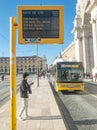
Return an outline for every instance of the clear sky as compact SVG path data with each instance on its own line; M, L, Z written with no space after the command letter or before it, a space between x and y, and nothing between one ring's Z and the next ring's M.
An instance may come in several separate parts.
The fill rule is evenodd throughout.
M58 45L60 44L54 45L39 45L39 56L43 57L45 55L47 59L47 63L50 65L56 56L58 56L62 50L62 49L66 49L67 46L72 42L73 38L73 34L71 34L71 32L73 28L73 21L75 16L75 12L76 4L77 0L8 0L0 0L0 57L4 56L2 57L10 56L10 45L9 41L10 33L10 24L9 22L10 16L13 16L17 18L18 14L17 13L17 6L20 5L40 5L42 2L42 5L63 5L65 9L64 14L65 14L64 19L65 26L64 27L64 44ZM17 45L16 50L17 56L31 56L36 55L36 45L22 45L18 44L18 34L17 36Z

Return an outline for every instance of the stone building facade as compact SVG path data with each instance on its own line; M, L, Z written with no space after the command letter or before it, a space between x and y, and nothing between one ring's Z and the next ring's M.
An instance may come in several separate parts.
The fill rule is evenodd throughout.
M35 73L37 72L37 56L25 56L23 57L17 57L16 60L17 60L16 67L17 74L24 73L24 72ZM8 57L0 57L0 73L3 74L1 73L8 74L10 73L10 58ZM46 71L47 67L47 59L44 57L38 57L39 71L43 71L42 70Z
M74 27L73 31L72 31L74 35L74 39L76 43L76 47L78 51L77 56L77 61L82 61L84 66L84 70L86 74L86 71L88 74L89 72L92 73L92 70L94 65L93 50L93 44L92 31L92 27L90 22L91 18L90 20L91 16L90 13L86 13L86 9L89 5L89 0L78 0L76 7L76 15L74 21Z
M74 56L76 61L82 61L84 66L84 72L90 73L94 75L97 73L97 0L77 0L76 9L76 15L74 21L74 27L72 31L73 35L74 33L74 38L73 42L74 44L70 43L72 44L68 47L68 52L66 51L67 49L63 52L61 53L72 53L71 48L71 45L73 45L72 48L74 48L75 53L72 54L76 55ZM64 57L65 54L61 56ZM74 59L74 58L72 59L73 61Z
M63 50L61 54L63 59L70 61L76 61L76 57L75 56L77 55L75 54L76 52L75 48L76 50L75 46L75 42L73 41L64 51Z
M89 0L88 3L89 3L86 9L86 13L89 13L90 15L90 22L92 27L92 31L93 45L93 54L94 64L93 71L93 75L97 75L97 0Z

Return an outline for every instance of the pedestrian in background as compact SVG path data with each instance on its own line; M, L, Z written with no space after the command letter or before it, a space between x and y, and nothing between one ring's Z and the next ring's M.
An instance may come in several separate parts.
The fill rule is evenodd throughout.
M23 79L20 85L20 96L22 100L22 107L19 113L18 118L19 119L23 120L24 119L29 119L30 117L28 114L28 106L29 94L31 94L32 93L31 88L32 83L33 85L33 81L31 84L27 84L29 83L27 82L29 74L25 73L23 75ZM25 114L23 119L22 115L24 113Z
M4 81L4 73L1 78L2 78L2 81Z

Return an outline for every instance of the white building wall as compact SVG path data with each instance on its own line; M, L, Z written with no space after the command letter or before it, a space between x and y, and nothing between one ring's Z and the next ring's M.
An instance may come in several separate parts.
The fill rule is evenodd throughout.
M67 49L65 51L64 49L63 57L67 58L69 58L67 59L72 58L73 61L75 59L77 61L82 61L84 66L84 72L88 72L92 73L92 71L94 64L94 60L95 62L95 66L97 66L97 59L96 57L96 62L94 56L96 56L97 58L97 44L93 44L93 40L92 25L90 23L91 18L91 14L88 12L86 12L86 10L90 3L89 0L79 0L77 1L76 10L76 15L74 21L74 27L72 32L74 35L74 41L73 39L74 44L71 43ZM97 32L94 34L96 35L94 39L95 42L95 38L97 41ZM93 54L93 50L95 47L95 51L94 53L96 54ZM97 21L96 23L96 32L97 30ZM94 13L92 12L93 17L95 15L93 15ZM73 51L71 51L71 46L72 48ZM70 54L73 55L75 56L70 56ZM94 48L92 47L95 46ZM96 7L97 9L97 6Z
M92 30L93 44L93 54L94 64L93 71L93 75L94 77L97 73L97 0L90 0L90 3L86 10L86 13L90 13L91 15L91 22Z

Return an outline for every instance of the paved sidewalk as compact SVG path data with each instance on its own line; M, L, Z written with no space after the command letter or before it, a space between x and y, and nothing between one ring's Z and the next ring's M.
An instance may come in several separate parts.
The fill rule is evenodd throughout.
M92 81L92 79L84 79L84 82L87 82L92 84L97 85L97 81L95 82L96 81Z
M32 118L29 120L25 120L23 121L17 120L17 130L66 130L65 126L63 122L62 117L60 113L59 109L54 98L54 96L51 89L49 84L47 78L44 78L40 79L40 85L38 88L36 84L36 79L33 86L32 87L32 94L30 95L29 102L29 114ZM9 125L9 103L8 101L5 105L0 108L0 130L10 130ZM21 101L18 93L17 98L17 116L19 111L19 110L21 106Z

